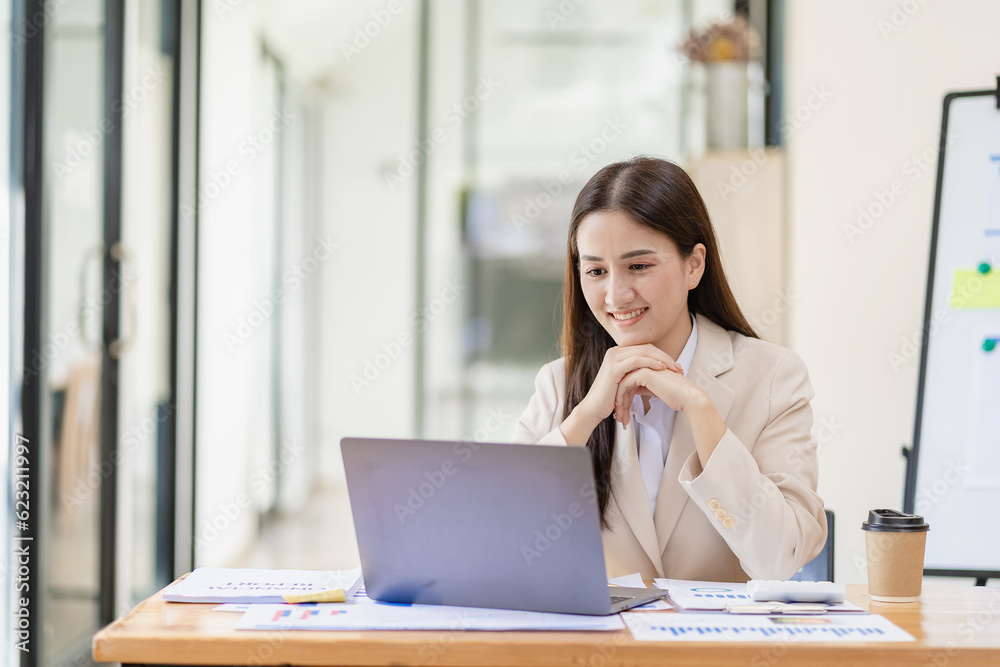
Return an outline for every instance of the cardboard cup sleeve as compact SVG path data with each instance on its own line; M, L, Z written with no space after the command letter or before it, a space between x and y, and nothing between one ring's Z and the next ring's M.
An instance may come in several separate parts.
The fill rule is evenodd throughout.
M862 527L865 532L868 582L871 600L883 602L912 602L918 600L921 592L926 538L929 527L920 516L904 514L893 510L872 510L869 514L869 521L863 523Z

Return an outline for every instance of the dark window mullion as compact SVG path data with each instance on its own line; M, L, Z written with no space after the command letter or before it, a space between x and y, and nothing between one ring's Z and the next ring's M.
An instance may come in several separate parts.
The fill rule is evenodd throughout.
M170 109L170 208L168 236L170 240L168 305L169 311L168 363L169 367L169 409L165 414L165 435L157 450L156 533L155 582L161 588L174 579L176 559L176 475L177 471L176 450L178 391L178 304L179 252L180 182L179 178L180 144L181 55L180 50L181 0L168 1L164 5L164 50L169 56L173 66Z
M104 252L103 275L104 293L110 297L103 311L103 340L101 376L100 427L100 461L117 462L118 418L118 382L121 290L125 280L121 274L123 257L120 248L121 235L122 137L123 105L119 104L122 97L124 70L124 0L105 0L104 81L103 117L109 122L109 130L105 137L103 160L103 198ZM116 619L116 597L115 575L117 539L117 465L113 465L101 484L100 497L99 578L101 590L99 620L102 626Z
M32 18L44 10L43 0L20 0L12 4L10 151L10 192L23 192L23 197L10 196L11 323L10 340L12 352L10 385L12 402L9 470L28 468L25 477L29 492L30 514L25 527L14 527L13 535L18 561L11 560L11 569L21 566L21 554L26 554L27 575L18 573L17 606L23 597L30 620L26 638L16 633L18 617L11 614L5 627L13 641L25 649L19 653L21 667L36 667L41 649L41 577L43 540L40 525L47 506L41 487L43 457L40 452L43 446L42 410L44 379L43 371L34 360L42 348L45 323L44 275L46 234L43 212L43 94L44 50L46 27L44 22L33 22ZM27 441L27 465L14 466L14 443ZM13 510L13 491L7 502ZM23 248L23 256L17 253L18 246ZM20 350L13 350L19 339Z

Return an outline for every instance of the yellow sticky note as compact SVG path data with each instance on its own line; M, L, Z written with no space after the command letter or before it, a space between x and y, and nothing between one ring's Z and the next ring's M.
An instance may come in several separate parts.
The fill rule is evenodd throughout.
M282 596L286 603L293 604L321 602L346 602L346 597L344 589L333 589L331 590L305 594L291 595Z
M950 307L957 309L1000 308L1000 270L996 268L986 274L982 274L974 269L955 269L953 287L949 299Z

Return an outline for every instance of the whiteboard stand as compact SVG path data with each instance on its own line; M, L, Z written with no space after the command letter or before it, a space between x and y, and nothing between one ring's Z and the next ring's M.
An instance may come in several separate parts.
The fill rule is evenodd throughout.
M1000 75L994 90L949 93L944 97L921 352L913 448L903 450L907 460L904 511L924 516L930 526L924 565L926 575L976 578L977 585L985 585L988 578L1000 578Z

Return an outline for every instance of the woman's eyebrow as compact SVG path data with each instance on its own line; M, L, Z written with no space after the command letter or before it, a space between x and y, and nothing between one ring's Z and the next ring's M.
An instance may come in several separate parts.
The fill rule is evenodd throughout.
M636 250L630 251L621 255L620 259L628 259L639 256L651 254L656 254L656 251L651 249L640 249ZM603 261L603 258L595 256L585 255L581 255L580 259L586 261Z
M656 251L651 249L639 249L622 254L621 259L628 259L639 256L651 254L656 254Z

